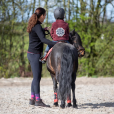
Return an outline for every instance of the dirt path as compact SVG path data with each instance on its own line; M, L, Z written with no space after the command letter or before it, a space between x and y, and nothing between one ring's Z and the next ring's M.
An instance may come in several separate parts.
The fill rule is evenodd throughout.
M61 109L58 107L45 108L33 106L31 106L28 104L28 100L30 97L30 86L32 79L33 78L22 78L4 79L0 79L0 114L114 114L114 78L92 78L80 77L82 78L77 78L76 85L76 95L78 107L78 109L70 108ZM52 106L53 104L53 87L51 78L42 78L41 83L41 96L45 103L46 103Z

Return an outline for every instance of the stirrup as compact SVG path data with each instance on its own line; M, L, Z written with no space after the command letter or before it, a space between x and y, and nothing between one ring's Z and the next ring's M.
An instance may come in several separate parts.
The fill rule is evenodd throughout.
M44 64L45 62L46 64L46 59L45 58L42 58L38 60Z

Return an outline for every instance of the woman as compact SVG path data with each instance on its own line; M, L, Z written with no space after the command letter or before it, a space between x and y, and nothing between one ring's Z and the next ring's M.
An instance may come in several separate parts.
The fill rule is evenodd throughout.
M29 34L29 46L27 54L28 59L30 63L33 75L33 78L31 86L31 99L29 99L29 104L32 105L38 106L49 107L49 105L44 104L40 98L40 84L42 68L42 64L43 63L39 62L40 56L41 58L41 54L43 51L43 43L47 44L52 46L56 44L56 43L49 40L45 38L45 29L42 28L41 25L43 23L46 16L46 10L44 8L38 7L40 8L37 8L34 14L33 13L29 20L28 24L27 31Z

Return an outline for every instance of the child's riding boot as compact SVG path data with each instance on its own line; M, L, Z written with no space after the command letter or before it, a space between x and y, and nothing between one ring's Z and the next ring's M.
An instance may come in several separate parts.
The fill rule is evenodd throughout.
M45 50L44 55L44 56L39 59L40 62L45 63L46 63L46 61L45 57L47 53Z

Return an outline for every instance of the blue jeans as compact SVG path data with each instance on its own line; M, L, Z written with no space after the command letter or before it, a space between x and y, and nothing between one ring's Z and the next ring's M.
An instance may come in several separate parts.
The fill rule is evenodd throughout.
M53 47L49 45L48 44L45 50L45 52L48 52L50 48L51 49ZM59 42L57 41L51 40L53 41L51 42ZM70 43L68 42L70 41L66 40L67 43Z

